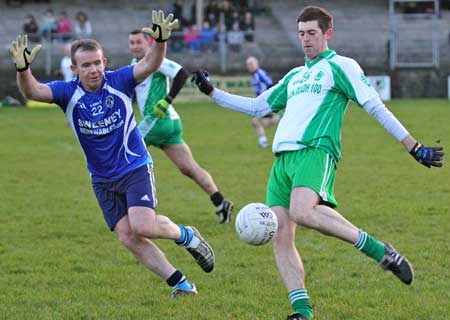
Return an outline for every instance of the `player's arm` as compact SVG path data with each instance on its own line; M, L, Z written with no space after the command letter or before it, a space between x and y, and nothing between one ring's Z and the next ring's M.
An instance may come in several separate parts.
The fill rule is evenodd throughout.
M213 86L209 80L207 71L200 70L193 73L192 81L196 84L201 92L211 97L212 101L220 105L225 108L243 113L253 117L261 117L271 112L272 110L267 100L271 90L267 90L257 97L253 98L245 97L228 93L222 90L213 87Z
M177 19L174 20L173 14L169 14L165 19L164 14L161 10L157 13L154 9L152 12L152 28L143 28L142 31L155 39L155 43L147 51L144 57L134 66L133 73L135 80L139 83L145 80L148 76L159 68L166 53L166 42L169 38L172 30L178 23Z
M36 56L39 52L42 46L38 45L30 52L27 47L27 36L18 35L15 41L13 41L11 46L9 49L9 53L14 61L17 72L17 81L18 87L23 96L29 99L45 102L52 102L52 91L48 85L38 82L32 73L29 67Z
M189 76L188 72L180 66L179 70L176 74L172 81L172 85L169 92L166 97L158 101L153 107L152 113L155 117L164 118L167 110L172 102L181 90L183 87L186 81Z
M366 111L375 118L378 122L384 126L386 130L392 134L397 140L401 142L407 151L420 163L429 168L432 166L441 167L444 154L442 146L428 147L423 145L414 139L395 116L386 107L379 97L369 99L363 106Z
M177 73L174 78L173 78L171 87L169 92L165 99L170 103L172 102L184 86L189 76L189 73L183 68L181 68Z

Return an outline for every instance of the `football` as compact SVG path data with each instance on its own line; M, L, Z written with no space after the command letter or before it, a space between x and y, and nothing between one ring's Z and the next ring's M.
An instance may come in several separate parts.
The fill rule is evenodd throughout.
M270 241L273 237L278 227L278 222L275 214L267 205L260 203L250 203L241 209L236 217L235 224L236 231L239 237L242 241L252 245L263 245Z

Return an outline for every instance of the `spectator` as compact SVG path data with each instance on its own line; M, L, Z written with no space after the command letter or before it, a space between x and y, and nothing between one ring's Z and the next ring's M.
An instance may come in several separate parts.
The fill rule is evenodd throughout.
M64 55L60 63L60 71L64 78L64 81L69 81L75 78L76 77L71 68L72 63L71 58L71 43L66 43L64 47Z
M229 31L232 29L232 15L233 9L231 5L230 1L224 0L226 1L223 1L221 12L223 12L224 16L224 19L226 30Z
M232 27L232 30L227 32L227 39L230 49L235 52L239 52L242 44L243 44L245 40L243 32L239 29L239 23L235 22Z
M92 29L90 21L88 19L87 15L83 11L79 11L76 15L75 20L76 18L75 25L75 33L77 36L77 38L83 38L91 36L92 32Z
M217 24L219 20L219 8L218 4L216 0L209 0L207 6L206 4L204 15L208 21L210 25L210 26L215 27Z
M180 24L176 25L173 30L172 35L170 38L169 43L170 48L172 51L177 53L182 51L184 46L184 37L183 32L181 28L181 22Z
M245 12L244 19L241 25L240 29L244 32L245 40L251 42L254 40L254 33L255 27L253 15L250 11L246 11L248 12Z
M57 21L57 29L58 37L64 41L66 42L67 41L71 40L72 36L72 23L66 12L67 11L60 11L60 16Z
M197 27L196 24L192 24L191 26L185 29L184 34L184 42L187 47L189 47L192 53L200 53L200 35Z
M51 41L53 37L53 36L57 31L57 21L53 11L50 7L44 14L42 18L41 31L42 38L45 40Z
M23 32L27 34L30 41L36 42L40 42L41 40L39 33L39 27L37 22L32 14L28 14L25 18L23 26Z
M209 50L207 51L212 51L212 46L216 37L216 32L215 28L211 26L209 22L205 20L203 23L202 28L200 32L200 46L202 51Z
M173 5L173 10L172 10L175 19L178 19L182 27L187 26L189 25L189 21L184 17L183 12L183 1L179 0L176 0L174 4Z
M239 26L240 29L241 21L240 13L238 11L234 10L231 15L230 24L231 28L227 30L231 30L233 27L233 25L237 23Z

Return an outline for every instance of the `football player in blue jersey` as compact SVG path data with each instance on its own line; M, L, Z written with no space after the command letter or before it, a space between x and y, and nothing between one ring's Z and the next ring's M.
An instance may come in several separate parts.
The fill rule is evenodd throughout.
M270 88L273 84L272 80L265 70L260 67L257 58L253 56L249 56L246 60L247 71L251 74L252 78L252 84L255 92L255 96L259 96L263 92ZM262 148L266 148L269 146L265 132L265 128L273 125L278 123L281 117L275 113L271 112L261 118L252 118L252 124L255 128L258 139L259 146Z
M211 272L214 267L214 253L209 245L194 227L174 224L168 217L155 214L157 203L152 163L152 159L137 128L132 107L132 98L135 87L160 67L166 52L166 42L177 22L170 13L165 19L162 11L152 11L152 28L144 28L143 31L153 37L156 41L137 64L124 67L114 71L105 71L107 61L103 54L102 46L96 40L84 39L74 41L71 48L72 70L77 78L71 81L57 81L46 84L38 82L31 72L30 65L40 50L40 45L29 51L27 47L27 36L18 36L9 51L17 69L17 84L22 94L27 98L44 102L53 102L60 106L65 113L72 128L85 154L93 188L105 219L110 229L115 232L120 242L128 249L149 269L165 280L172 289L172 296L198 294L195 285L190 283L182 273L171 265L163 253L151 240L156 239L172 239L177 244L187 249L205 272Z

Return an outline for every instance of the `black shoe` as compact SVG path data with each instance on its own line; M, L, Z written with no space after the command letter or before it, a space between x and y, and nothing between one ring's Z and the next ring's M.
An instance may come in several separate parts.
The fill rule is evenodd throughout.
M406 258L402 256L397 252L395 250L389 243L383 241L385 248L385 254L380 264L383 269L391 271L394 275L398 277L402 282L408 285L412 283L414 276L414 274L412 266Z
M229 223L231 220L232 213L234 206L233 202L232 202L228 200L224 200L222 204L222 206L221 210L217 211L216 212L217 215L219 219L219 222L223 224Z
M212 271L214 267L215 258L213 250L210 246L204 239L195 227L188 226L185 228L194 232L194 235L190 243L185 246L187 250L194 258L198 264L204 271L208 273Z
M304 316L299 313L295 312L291 314L287 317L287 320L307 320Z

